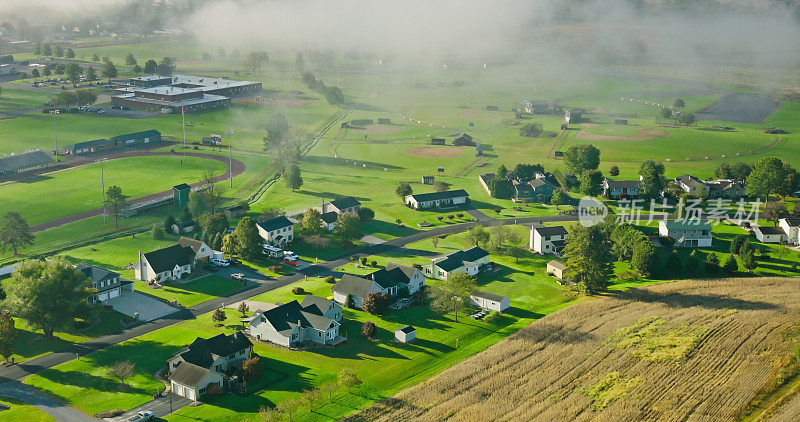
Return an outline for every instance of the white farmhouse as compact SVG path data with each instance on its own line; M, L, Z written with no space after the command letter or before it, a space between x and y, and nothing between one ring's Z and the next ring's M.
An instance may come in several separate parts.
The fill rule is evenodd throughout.
M786 243L790 245L800 245L800 218L784 218L779 220L778 226L785 232L786 236Z
M712 247L712 236L711 234L712 228L709 222L704 220L670 220L666 221L662 220L659 223L659 236L664 237L669 237L675 240L674 247L689 247L693 248L700 247Z
M531 227L530 233L529 244L530 249L539 254L552 254L559 255L565 246L566 242L566 238L568 233L564 226L543 227Z
M427 277L442 280L446 280L449 275L463 273L472 276L477 275L482 265L488 264L489 260L489 253L478 246L468 249L454 252L450 254L439 257L433 259L431 263L423 267L423 271Z

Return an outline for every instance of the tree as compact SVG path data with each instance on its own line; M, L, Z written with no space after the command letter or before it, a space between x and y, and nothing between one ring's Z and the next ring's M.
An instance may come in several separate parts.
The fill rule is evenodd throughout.
M352 215L348 213L344 213L339 215L334 227L334 234L340 237L343 242L351 242L360 239L363 235L363 231L361 219L356 215Z
M511 198L514 192L513 184L511 180L504 178L494 178L490 180L489 187L490 192L492 197L503 199Z
M119 217L123 216L126 210L129 208L126 201L129 197L123 193L122 188L113 184L106 189L105 200L104 205L115 219L115 228L119 228L118 221Z
M701 268L701 262L699 258L697 249L693 249L688 258L685 267L686 272L690 274L695 274L699 272Z
M579 144L568 148L564 156L566 167L569 172L576 175L580 175L586 170L593 170L599 168L600 158L600 150L589 144Z
M694 113L682 113L678 118L678 123L689 126L695 122L695 117Z
M42 53L44 56L48 56L52 55L52 50L49 44L45 43L42 46Z
M244 62L245 68L249 70L254 75L260 73L263 63L267 61L268 57L265 52L254 52L249 53Z
M17 331L15 327L15 322L10 311L4 308L0 313L0 355L1 353L7 362L13 353L17 335Z
M46 66L43 71L42 74L44 76L50 76L51 74L51 68L50 66Z
M238 307L237 309L241 314L242 317L245 317L247 312L249 311L249 307L246 302L247 301L242 301Z
M118 72L117 68L115 66L112 62L109 61L104 63L101 69L101 76L108 79L114 78L117 76Z
M4 252L10 249L14 256L18 256L18 250L34 244L35 237L30 231L27 221L17 212L7 212L3 217L2 224L0 227L0 251Z
M433 188L435 192L444 192L449 190L451 185L448 183L440 180L436 180L433 185Z
M277 407L273 408L265 407L267 406L263 406L259 408L259 413L258 420L261 422L279 422L283 421L283 416L280 411Z
M440 240L440 238L439 236L435 236L431 238L431 242L434 248L437 248Z
M754 255L754 251L752 247L746 249L740 256L743 267L751 273L758 265Z
M124 384L124 380L134 375L135 369L135 364L128 360L124 361L119 361L113 364L110 370L111 375L120 380L120 383Z
M169 57L163 57L160 63L156 66L154 70L157 75L167 77L165 76L170 76L173 74L176 67L173 59Z
M375 212L370 208L366 207L363 207L359 209L357 213L362 222L367 222L373 220L375 216Z
M661 115L662 117L667 119L672 118L673 112L672 114L672 110L666 107L665 107L661 109Z
M677 98L674 103L673 106L673 107L678 108L683 108L685 107L685 103L683 99Z
M10 278L3 283L7 296L3 304L14 315L24 320L32 327L42 330L46 337L52 337L54 331L73 327L75 318L88 316L89 310L88 298L91 296L90 285L85 275L62 257L58 257L50 261L26 261L21 263L19 268L13 272Z
M288 121L282 113L274 113L268 120L265 128L267 133L266 142L272 147L279 145L284 142L289 134L289 128L290 126Z
M344 368L339 371L338 376L338 383L343 386L347 388L349 394L352 388L357 387L363 383L363 382L356 372L350 368Z
M237 252L246 259L251 259L257 257L261 250L262 239L259 235L255 220L251 217L245 215L239 222L233 234L235 239Z
M777 193L783 193L785 183L788 176L788 172L782 161L775 157L765 157L756 161L746 183L748 194L755 196L761 196L765 197L768 203L770 194Z
M217 308L212 315L212 320L217 323L220 324L227 319L227 317L225 313L221 308Z
M57 94L51 99L50 103L55 106L68 106L76 104L77 100L77 96L75 92L71 91L62 91Z
M300 233L304 236L319 234L326 230L323 226L323 221L321 217L321 213L317 210L313 208L309 208L303 215L302 219L300 221Z
M603 190L602 184L603 180L602 173L598 170L586 170L581 174L580 181L580 192L589 196L596 196L601 194Z
M209 168L203 171L203 186L202 193L203 199L208 208L212 212L216 212L223 199L221 189L216 184L215 174L213 170Z
M33 68L31 72L31 76L35 78L40 76L40 73L38 69L37 68Z
M204 215L199 219L201 228L204 235L211 237L223 232L229 228L229 223L223 212L217 211L215 212L210 212Z
M400 183L397 187L395 191L395 192L400 198L404 199L405 197L413 194L411 186L407 183Z
M339 387L337 383L335 382L329 382L320 386L319 388L322 392L326 392L328 395L330 401L332 399L332 395Z
M439 314L454 313L454 321L458 323L458 311L462 309L466 304L470 295L474 292L476 285L475 279L465 274L461 273L448 276L448 278L434 285L430 286L429 290L431 310Z
M36 42L34 45L34 53L37 57L42 55L42 45L40 42Z
M475 244L475 246L481 245L485 246L490 240L491 234L482 226L478 225L474 225L467 230L467 239L471 242Z
M761 217L768 221L772 222L776 227L780 219L784 218L788 218L790 215L785 202L781 201L773 201L771 202L767 202L762 206L761 211Z
M525 249L520 246L516 245L513 245L509 246L507 251L509 255L515 258L515 262L519 263L519 258L522 258L526 256L527 252Z
M290 165L284 174L285 182L286 186L293 191L295 191L300 188L303 184L303 180L301 176L300 168L296 165Z
M507 167L503 164L502 164L498 167L497 172L497 176L501 178L505 178L508 174L508 170Z
M614 259L611 250L611 242L607 233L607 229L601 225L586 227L579 225L574 225L570 231L563 254L566 260L566 267L570 275L570 279L588 293L592 293L606 290L614 273L613 264Z
M66 51L65 56L67 59L73 59L75 58L75 54L73 50L70 48L69 47Z
M641 177L639 192L639 197L645 199L654 199L660 197L667 184L666 178L664 177L665 169L663 163L659 162L657 163L651 160L645 160L640 167L639 174Z
M362 324L361 331L362 336L368 339L375 339L377 332L377 328L375 324L371 321L366 321Z
M126 56L125 61L126 65L129 66L133 66L137 64L137 60L135 58L132 53L129 52Z
M306 391L302 394L301 399L304 403L308 405L309 411L313 411L313 407L314 403L320 399L321 394L320 390L316 388L311 389Z
M139 65L137 64L132 67L131 71L136 74L141 74L143 71L142 67Z
M750 174L753 168L750 164L743 162L739 161L732 165L730 168L731 175L727 178L732 178L736 180L746 180Z
M302 52L297 52L295 60L295 69L298 73L302 73L301 74L305 72L305 60L303 55Z
M236 255L238 251L237 247L237 243L235 237L231 234L227 234L222 237L222 242L221 249L223 253L229 256Z
M93 81L97 79L97 75L94 68L90 66L86 68L85 75L86 79L90 81Z
M609 175L613 177L618 176L620 172L619 168L617 165L613 165L609 170Z
M74 63L71 63L66 66L65 72L67 79L73 82L78 82L83 72L82 68L78 65Z
M705 269L707 274L714 274L720 269L719 264L719 260L716 254L712 252L707 255L705 261Z
M389 302L389 298L379 292L373 292L375 291L367 293L364 297L362 307L364 311L369 313L373 315L380 315L386 312L388 308Z
M157 63L155 60L150 59L145 62L145 65L143 71L146 74L152 74L156 73Z
M632 269L637 272L640 276L649 278L653 275L656 252L655 247L646 237L645 238L634 243L632 247L632 251L630 263Z
M260 360L260 356L255 356L247 359L242 362L242 372L244 373L245 379L255 379L263 373L264 368L263 364Z
M292 414L296 411L300 404L300 400L296 398L287 398L287 399L280 401L277 406L278 411L285 414L289 416L289 421L291 422L291 418Z
M677 252L673 250L671 254L668 257L666 263L666 268L669 273L674 276L679 276L683 271L683 264L681 259Z
M64 56L64 51L62 47L60 46L56 46L54 50L54 55L59 58Z
M93 54L92 58L90 59L94 62L99 62L100 60L100 58L98 54Z
M722 179L728 179L733 178L733 172L731 166L727 163L723 161L715 170L715 177Z
M732 254L739 254L742 247L748 240L748 236L739 234L735 236L731 241L729 251Z
M723 265L723 270L727 275L731 275L735 273L738 269L738 264L736 258L732 255L730 255Z

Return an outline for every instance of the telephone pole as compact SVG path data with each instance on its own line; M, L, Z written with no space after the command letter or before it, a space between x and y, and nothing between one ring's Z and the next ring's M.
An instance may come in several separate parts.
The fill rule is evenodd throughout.
M104 182L104 178L103 163L108 160L106 158L102 158L95 161L95 163L100 163L101 177L101 188L102 198L103 212L104 224L106 224L107 220L106 204L105 195Z

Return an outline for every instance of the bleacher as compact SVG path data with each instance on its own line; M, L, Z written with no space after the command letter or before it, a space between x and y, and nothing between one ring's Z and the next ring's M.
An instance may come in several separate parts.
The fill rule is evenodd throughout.
M11 153L0 157L0 175L14 173L43 167L54 163L53 159L51 155L42 151L37 149L21 153Z

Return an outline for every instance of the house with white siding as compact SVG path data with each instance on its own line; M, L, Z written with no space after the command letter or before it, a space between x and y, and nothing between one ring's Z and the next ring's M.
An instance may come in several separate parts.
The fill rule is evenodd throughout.
M85 264L78 264L75 268L83 273L90 282L92 287L95 291L89 299L89 303L102 303L109 299L117 297L121 295L125 292L130 292L134 290L132 281L122 279L120 274L115 272L98 267Z
M413 294L420 290L425 283L425 277L422 272L413 267L398 265L390 263L385 268L364 276L355 276L346 274L332 287L333 299L346 307L349 296L354 307L359 308L363 307L363 300L369 292L376 292L388 296L395 296L403 290L409 294Z
M786 236L786 243L790 245L800 245L800 218L784 218L779 220L778 227L782 228Z
M196 260L209 259L214 257L215 251L201 240L184 237L182 237L178 240L178 244L182 246L191 248L194 251Z
M282 247L286 245L294 240L294 225L291 220L284 216L279 216L256 224L259 235L264 239L265 244Z
M786 243L787 236L783 228L777 226L773 227L767 226L757 226L753 228L753 233L758 240L763 243Z
M430 278L442 280L446 280L451 275L463 273L473 277L480 271L480 267L489 263L489 253L478 246L472 248L455 252L432 259L431 263L427 264L423 268L424 275Z
M167 366L169 373L170 388L173 393L197 401L206 393L211 384L217 384L221 389L227 386L228 378L226 374L238 368L244 360L249 358L252 344L243 333L237 332L229 335L221 334L207 339L199 338L167 360Z
M295 300L285 304L279 304L270 310L257 310L252 317L244 319L247 324L247 331L250 336L260 341L270 342L287 347L296 347L307 342L312 344L327 345L334 345L346 340L339 332L342 316L342 307L332 300L309 295L306 295L301 303Z
M531 227L529 241L529 245L530 249L539 254L549 254L560 255L566 244L566 240L568 233L565 227L561 226L543 227Z
M508 297L483 291L475 290L469 297L471 304L480 308L499 312L502 312L510 307L510 300Z
M139 257L136 263L134 263L134 274L135 279L148 282L159 282L177 280L187 274L191 274L195 267L196 263L196 256L194 251L191 247L178 244L172 246L143 254L139 250Z
M406 205L411 208L418 210L434 208L449 208L464 204L469 200L469 195L464 189L459 190L408 195L404 199Z
M604 190L603 195L610 199L633 199L638 198L641 182L637 180L614 181L607 178L603 180L603 188Z
M659 236L664 237L669 237L675 240L674 247L712 247L712 228L710 222L703 220L670 220L666 221L662 220L659 223Z

